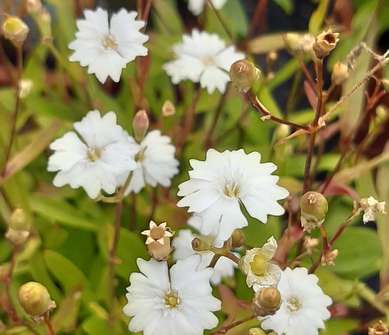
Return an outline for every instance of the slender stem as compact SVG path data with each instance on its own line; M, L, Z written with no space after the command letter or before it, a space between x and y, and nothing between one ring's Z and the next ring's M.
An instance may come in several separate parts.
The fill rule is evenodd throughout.
M211 334L215 335L219 335L226 334L229 330L253 319L257 317L255 315L251 315L247 317L240 320L238 320L227 325L219 329L213 333Z
M20 81L22 76L23 66L23 51L22 46L16 47L17 59L17 73L15 87L15 102L14 111L12 116L10 137L5 156L4 160L4 164L1 172L1 176L5 176L7 171L7 164L10 158L13 144L16 136L17 120L20 110L20 101L21 103L20 94Z
M247 100L251 103L252 107L263 115L261 119L265 120L269 120L275 123L280 124L285 124L295 128L304 130L308 132L310 132L310 127L302 125L283 119L273 116L254 94L251 90L244 94L244 95Z
M304 73L305 76L308 82L313 89L315 93L316 91L316 87L315 82L313 79L311 74L306 65L301 57L298 57L298 60L301 68Z
M48 313L46 313L46 315L44 317L44 323L46 324L48 332L48 335L55 335L55 332L52 324Z
M316 109L315 117L312 123L312 127L315 129L317 128L320 117L321 117L323 104L323 61L324 60L320 59L316 61L315 65L317 80L317 86L316 90L318 95L318 99ZM303 191L304 193L308 191L310 187L311 181L311 168L312 160L317 131L313 131L310 135L306 162L305 166Z
M213 116L212 122L210 127L206 134L204 144L205 148L208 149L211 145L212 147L212 138L217 124L220 117L228 95L230 85L229 87L228 85L225 91L220 98L218 105Z
M213 268L214 268L216 264L221 256L222 255L215 254L211 260L210 265L209 263L208 267Z
M212 9L217 17L217 18L221 24L226 33L231 41L232 43L234 40L234 39L232 34L227 25L224 21L224 20L217 9L216 9L211 0L207 0L207 1L209 5Z
M129 226L129 230L134 231L136 230L137 226L137 208L136 199L136 195L137 194L133 193L131 195L131 216Z
M9 317L10 320L14 323L18 323L20 320L14 307L12 300L11 287L12 279L16 263L16 258L17 250L13 247L10 263L10 265L7 276L4 282L5 284L5 288L7 299L7 313Z

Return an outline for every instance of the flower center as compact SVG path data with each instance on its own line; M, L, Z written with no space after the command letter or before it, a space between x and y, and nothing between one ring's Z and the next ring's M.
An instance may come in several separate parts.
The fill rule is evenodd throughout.
M159 240L159 239L164 237L165 233L165 230L161 227L156 227L152 229L151 229L150 233L150 237L155 240Z
M268 264L267 260L261 255L255 255L251 263L250 264L251 270L255 275L260 276L264 275L265 274L267 270Z
M237 198L239 197L240 189L239 185L237 183L233 182L228 182L224 185L224 189L223 191L226 196L232 198Z
M101 154L100 150L96 148L90 148L88 151L87 156L88 154L88 159L93 162L94 162L100 158Z
M299 310L302 306L301 302L295 297L289 297L287 301L287 307L290 312L295 312Z
M204 56L202 59L203 64L206 66L215 65L215 60L213 56Z
M114 37L110 34L109 34L105 36L102 43L104 48L107 49L111 49L116 50L118 46L117 42L116 42Z
M175 308L181 303L180 299L177 294L177 293L170 291L165 295L165 297L164 298L166 307L171 308Z

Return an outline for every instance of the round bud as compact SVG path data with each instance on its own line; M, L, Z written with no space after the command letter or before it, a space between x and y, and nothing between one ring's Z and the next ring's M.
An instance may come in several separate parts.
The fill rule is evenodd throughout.
M341 62L336 62L333 68L331 79L334 84L339 85L343 83L349 76L349 70L347 65Z
M208 251L210 250L210 246L208 243L201 239L196 237L192 241L192 249L195 251L201 252L202 251Z
M5 236L10 242L16 246L19 246L25 243L27 240L30 234L30 232L26 230L15 230L11 228L9 228L6 233Z
M137 141L141 141L144 137L149 127L149 119L146 111L144 110L139 110L135 115L133 119L133 126L134 136Z
M323 223L328 210L328 203L325 197L321 193L310 191L303 195L300 201L301 217L302 224L304 228L304 230L309 232L314 229L319 227Z
M248 330L250 331L249 332L248 335L266 335L266 334L262 329L258 328L252 328Z
M329 55L330 53L336 46L339 41L339 33L335 33L330 29L326 31L324 31L316 37L315 42L313 45L313 49L315 54L317 58L321 59Z
M230 68L230 78L233 84L236 86L239 91L246 92L251 89L255 82L259 79L261 75L261 71L251 62L247 60L240 60L233 63Z
M280 306L281 302L281 297L280 293L278 289L273 287L265 287L260 290L256 295L255 300L256 305L260 306L263 310L269 314L274 312L278 310Z
M172 250L169 237L164 237L164 239L163 244L162 244L157 241L155 241L149 244L147 244L147 248L150 255L155 259L159 261L166 260L170 254Z
M238 248L244 245L245 243L245 236L242 230L240 229L236 229L235 231L234 229L232 236L231 235L232 243L232 248Z
M22 285L19 289L18 295L19 301L21 305L27 314L34 317L43 315L50 310L55 307L55 303L51 299L46 287L41 284L37 282L29 282Z
M13 229L14 230L29 230L29 225L27 216L25 211L21 208L17 208L12 212L9 223L9 227Z
M15 46L20 47L24 42L29 32L29 28L28 27L22 20L17 17L13 16L8 16L5 20L2 25L2 31L4 35L4 37L10 40Z

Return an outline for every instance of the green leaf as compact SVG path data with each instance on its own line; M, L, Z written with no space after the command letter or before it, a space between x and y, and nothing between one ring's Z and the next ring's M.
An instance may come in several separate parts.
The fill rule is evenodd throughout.
M314 35L317 35L320 31L323 23L326 16L329 4L329 0L320 0L319 6L316 10L312 15L309 22L309 32Z
M88 286L88 281L84 274L69 260L60 254L54 251L50 250L46 250L44 253L44 259L48 268L53 276L61 283L64 288L66 292L71 292L76 289L81 290Z
M333 248L340 251L333 268L334 272L344 277L354 279L368 276L378 271L382 262L382 256L379 239L376 232L370 229L362 227L349 227L334 244Z
M285 11L285 13L289 15L292 14L292 13L294 9L294 2L293 4L292 0L272 0L276 3Z

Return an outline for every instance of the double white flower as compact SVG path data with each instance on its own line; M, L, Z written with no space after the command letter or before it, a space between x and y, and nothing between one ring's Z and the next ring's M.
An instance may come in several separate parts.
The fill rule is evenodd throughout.
M182 43L176 44L173 48L177 58L174 60L164 65L164 68L171 77L174 84L184 80L190 80L194 82L199 82L202 87L207 89L209 93L214 92L217 88L220 92L224 92L227 84L230 80L228 72L232 64L236 61L244 58L244 54L236 51L234 46L226 46L224 41L220 39L217 35L199 31L195 29L191 35L184 35Z
M190 164L194 170L189 171L190 179L179 185L178 195L184 197L178 203L178 207L189 207L188 211L195 214L199 221L198 229L202 235L211 235L215 237L215 245L220 245L229 238L234 230L248 225L247 220L243 214L240 205L244 206L250 215L266 224L268 215L280 215L284 214L284 209L277 201L288 197L288 191L277 185L278 177L271 174L277 167L272 163L260 163L261 155L255 152L247 154L242 150L219 152L211 148L207 153L205 161L191 160Z
M212 329L218 324L218 320L212 312L219 310L221 306L220 301L212 296L212 289L209 282L213 269L202 267L200 257L195 255L179 261L169 269L166 261L158 262L154 260L146 261L142 259L138 259L137 263L141 273L132 273L130 277L130 285L127 289L127 296L128 302L123 310L125 314L132 317L128 329L133 332L143 331L143 335L202 335L205 329Z
M68 60L80 62L81 66L88 66L88 74L95 74L98 80L102 83L106 82L107 77L111 77L113 81L118 82L123 68L138 56L143 56L147 55L147 49L142 45L148 40L148 36L138 31L145 26L144 22L136 19L137 13L133 11L128 13L124 8L112 15L111 19L109 20L107 11L97 7L96 11L88 10L84 11L85 19L77 20L77 24L78 30L76 34L76 39L69 44L69 48L75 51Z

